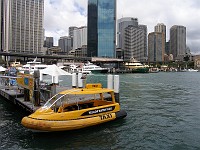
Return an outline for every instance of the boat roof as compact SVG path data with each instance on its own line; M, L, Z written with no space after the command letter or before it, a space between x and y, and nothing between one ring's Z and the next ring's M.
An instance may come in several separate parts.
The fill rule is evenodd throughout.
M59 94L63 94L63 95L67 94L72 95L85 95L89 94L87 95L91 94L95 94L106 93L115 91L113 89L103 88L81 88L83 89L73 88L75 89L66 90L59 93Z

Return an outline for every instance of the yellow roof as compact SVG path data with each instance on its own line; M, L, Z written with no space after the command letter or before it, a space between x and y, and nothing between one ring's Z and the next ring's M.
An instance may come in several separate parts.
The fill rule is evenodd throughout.
M59 93L60 94L68 94L73 95L71 94L81 95L86 94L84 95L89 94L98 94L103 93L112 92L115 90L104 88L84 88L80 89L74 88L75 89L66 90Z

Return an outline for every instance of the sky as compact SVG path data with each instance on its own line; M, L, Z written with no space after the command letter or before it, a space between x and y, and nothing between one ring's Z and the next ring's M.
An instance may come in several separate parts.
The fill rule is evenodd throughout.
M129 17L138 18L139 24L147 25L148 33L154 32L154 26L160 23L164 23L167 28L167 42L169 39L169 32L170 28L174 25L181 25L186 27L186 35L187 45L190 49L192 54L200 54L200 0L140 0L117 0L117 19L124 17ZM83 26L87 26L87 6L88 0L44 0L45 5L44 6L44 20L45 36L49 37L50 36L54 37L54 45L57 45L58 39L62 36L68 36L68 28L71 26L75 26L79 27Z

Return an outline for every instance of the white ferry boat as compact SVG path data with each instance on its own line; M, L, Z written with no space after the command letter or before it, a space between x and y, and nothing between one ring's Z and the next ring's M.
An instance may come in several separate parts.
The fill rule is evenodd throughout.
M49 66L45 64L41 64L43 63L37 61L37 58L35 58L34 61L27 62L27 64L22 66L21 68L18 68L19 72L23 73L28 72L30 73L28 74L33 74L35 70L40 70L44 69L48 67Z
M90 62L87 62L87 63L83 65L82 70L85 71L91 71L93 73L108 73L109 69L107 68L103 68L94 64Z

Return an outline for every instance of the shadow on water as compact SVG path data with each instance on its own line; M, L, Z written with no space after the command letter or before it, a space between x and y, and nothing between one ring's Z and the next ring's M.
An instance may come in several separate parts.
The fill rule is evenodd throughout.
M108 149L117 144L118 142L118 136L119 132L116 131L116 128L123 125L126 122L123 118L122 120L118 120L95 126L77 130L60 132L34 132L27 130L19 137L23 139L25 139L20 144L22 148L26 149L30 148L35 149ZM25 138L28 136L30 138Z

